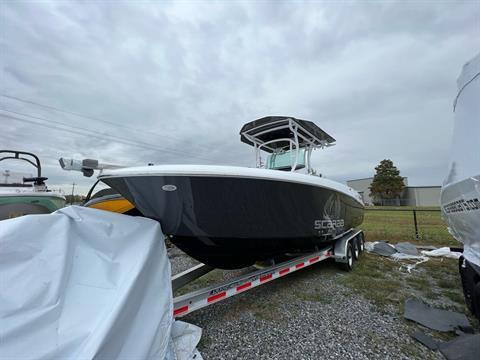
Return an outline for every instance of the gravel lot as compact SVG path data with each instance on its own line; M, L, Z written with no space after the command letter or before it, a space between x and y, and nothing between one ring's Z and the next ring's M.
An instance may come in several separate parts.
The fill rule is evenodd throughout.
M444 359L440 353L430 351L409 337L411 331L395 309L380 309L347 287L339 284L338 280L346 274L337 269L334 263L327 261L295 273L188 315L181 319L199 326L203 329L202 339L198 347L204 359L386 359ZM195 264L193 260L174 247L169 250L172 266L172 273L177 273ZM217 278L235 276L236 272L215 270Z

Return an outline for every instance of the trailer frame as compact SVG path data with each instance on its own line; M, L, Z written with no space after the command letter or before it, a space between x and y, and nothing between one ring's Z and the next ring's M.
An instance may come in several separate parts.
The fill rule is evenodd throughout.
M301 255L283 262L239 276L235 278L205 287L177 297L173 298L173 316L177 318L182 317L194 311L208 306L267 283L332 257L344 270L352 270L354 260L358 259L359 254L363 251L364 239L364 234L362 230L351 229L335 239L328 245L311 253ZM172 277L172 287L174 291L215 269L205 264L199 264L183 272Z

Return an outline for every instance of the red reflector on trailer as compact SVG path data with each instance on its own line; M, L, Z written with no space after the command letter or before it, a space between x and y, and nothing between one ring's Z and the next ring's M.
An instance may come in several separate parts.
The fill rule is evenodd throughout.
M247 282L247 283L241 285L236 288L237 291L241 291L250 287L251 286L251 282Z
M272 279L272 274L268 274L270 275L267 275L260 277L260 282L264 282L269 280Z
M300 263L295 266L297 269L303 267L304 266L304 262L303 262L301 263Z
M222 292L212 296L208 297L207 302L209 303L217 300L222 298L226 296L226 292L224 291Z
M185 312L188 311L188 305L186 305L184 306L174 310L173 315L175 316Z
M309 263L313 263L319 260L320 258L321 257L317 256L316 257L309 259Z
M281 275L283 275L289 272L290 270L290 268L286 268L279 271L280 276Z

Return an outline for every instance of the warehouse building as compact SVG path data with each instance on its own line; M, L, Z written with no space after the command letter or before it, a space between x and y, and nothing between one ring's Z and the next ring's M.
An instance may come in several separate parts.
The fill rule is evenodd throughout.
M440 206L440 194L441 186L408 186L408 178L403 177L405 186L399 199L390 205L413 206ZM373 205L373 200L370 196L370 187L373 180L371 176L370 178L356 179L347 181L347 185L357 191L361 196L366 205Z

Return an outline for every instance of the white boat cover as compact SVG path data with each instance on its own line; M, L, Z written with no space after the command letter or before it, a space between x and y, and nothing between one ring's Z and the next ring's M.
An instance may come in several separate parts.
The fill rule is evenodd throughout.
M456 239L464 244L464 257L480 267L480 137L480 53L465 65L457 82L458 92L454 105L455 117L450 167L442 189L441 202L443 215L449 226L449 230Z
M71 206L47 215L29 215L0 222L0 358L11 359L190 359L196 352L195 348L201 336L201 329L192 325L174 321L172 315L173 309L170 266L159 222L140 217L134 217L88 208ZM196 359L202 358L197 354Z
M455 112L453 135L450 156L450 165L449 172L445 181L444 185L446 185L463 180L470 177L480 175L480 154L479 150L480 126L480 53L470 61L465 64L457 81L458 92L454 102L454 114Z

